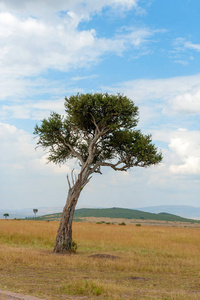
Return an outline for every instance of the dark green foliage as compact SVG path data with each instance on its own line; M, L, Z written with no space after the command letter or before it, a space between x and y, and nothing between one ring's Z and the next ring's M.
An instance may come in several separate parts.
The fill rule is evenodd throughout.
M122 130L118 131L115 131L111 137L110 144L112 148L112 152L119 156L120 160L124 162L131 167L132 166L136 166L140 165L147 166L158 163L158 160L161 160L161 154L157 154L157 150L153 144L151 144L152 140L150 135L144 135L138 130Z
M159 163L162 159L161 153L158 153L157 149L152 143L151 136L142 134L139 130L135 130L138 120L138 107L129 99L121 94L113 95L97 93L95 94L78 94L65 99L66 116L65 117L53 112L48 119L44 119L39 127L36 124L34 134L39 137L37 144L50 152L47 160L60 164L71 158L77 158L82 166L87 160L89 156L89 152L92 144L93 157L90 163L92 172L100 172L101 166L109 166L116 170L127 170L134 166L138 166L145 167ZM114 159L117 163L113 163Z
M9 216L9 214L8 213L4 213L4 215L3 215L5 218L6 220Z
M78 94L65 99L65 107L69 117L70 124L73 124L73 126L78 128L87 134L91 134L95 131L96 127L94 123L94 119L98 125L100 129L105 128L109 128L111 131L116 130L123 128L129 129L137 125L138 119L138 107L135 106L133 102L126 97L120 94L116 95L113 95L98 93L94 94Z
M117 225L121 225L125 226L127 224L124 222L122 222Z
M38 211L38 209L33 209L33 213L35 214L35 219L36 217L36 215Z

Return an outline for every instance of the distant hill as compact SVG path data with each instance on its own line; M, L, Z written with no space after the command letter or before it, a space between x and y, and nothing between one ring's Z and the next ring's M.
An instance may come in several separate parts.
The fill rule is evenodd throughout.
M177 215L182 217L194 219L200 219L200 207L196 207L183 205L164 205L160 206L155 206L136 208L139 210L152 213L157 213L164 212Z
M137 210L127 209L121 208L117 208L113 207L115 208L97 209L86 208L78 209L76 210L74 216L74 221L81 221L80 217L81 218L92 217L103 217L114 218L133 219L150 220L167 221L188 222L192 222L194 223L196 221L189 219L180 217L176 215L170 214L165 212L157 213L159 214L153 213L145 212ZM61 212L56 214L51 214L36 218L39 220L60 220L61 216Z
M169 216L165 216L159 213L166 213L173 216L171 218L175 215L186 219L200 219L200 207L196 207L179 205L165 205L161 206L157 206L145 207L135 209L111 208L107 209L99 208L80 208L75 211L75 220L78 221L80 217L94 216L104 217L118 218L139 219L162 220L169 219ZM59 207L35 207L39 209L38 210L37 216L41 219L59 220L61 216L61 212L64 207ZM9 213L9 219L18 218L30 218L34 217L33 210L32 208L26 209L13 210L1 209L0 207L0 218L4 219L4 213ZM149 215L146 214L149 213Z

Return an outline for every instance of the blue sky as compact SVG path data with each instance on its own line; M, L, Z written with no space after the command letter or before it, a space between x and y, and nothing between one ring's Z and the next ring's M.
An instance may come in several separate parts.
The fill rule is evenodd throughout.
M164 159L160 165L147 169L133 168L129 173L118 172L105 168L103 175L95 175L82 194L78 206L111 207L116 206L132 208L159 205L187 205L200 206L199 196L200 188L200 59L200 22L199 18L200 4L199 0L109 0L105 1L59 0L30 1L0 0L0 137L1 141L0 154L0 208L4 209L41 207L64 206L67 193L67 185L66 176L74 167L78 170L76 163L72 161L61 167L46 163L46 155L41 149L35 150L36 141L33 136L34 125L54 111L64 114L64 97L81 92L94 92L123 93L133 100L140 110L140 121L138 127L145 133L151 133L154 142L163 153Z

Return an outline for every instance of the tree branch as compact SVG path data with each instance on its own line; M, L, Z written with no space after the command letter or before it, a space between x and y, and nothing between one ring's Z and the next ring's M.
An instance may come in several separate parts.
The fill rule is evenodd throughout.
M74 149L69 143L67 143L64 137L60 131L59 130L59 134L63 141L65 145L66 146L70 149L72 154L74 154L74 156L76 156L80 161L83 166L84 162L82 156L79 154L81 153L79 153L75 150Z
M92 169L91 170L91 174L94 173L98 173L102 174L100 170L100 169L102 166L106 166L110 167L116 171L126 171L131 167L136 166L141 167L145 167L149 165L149 164L142 161L143 160L136 161L130 164L126 163L127 160L128 159L132 156L129 156L125 158L127 159L122 160L119 160L117 163L101 162L96 163ZM120 165L123 164L123 166L119 167L118 166Z
M129 165L125 163L125 160L121 160L116 163L115 164L107 162L99 162L96 164L94 166L91 171L93 174L93 172L103 174L100 171L100 167L102 166L106 166L110 167L116 171L128 171L126 170L130 167ZM121 167L117 167L122 164L123 164L125 164Z
M68 174L67 177L66 175L69 187L69 190L71 190L71 186Z
M102 173L100 169L100 166L99 166L91 173L95 172L93 173L98 173L102 175ZM91 172L93 170L92 168Z
M108 166L112 168L116 171L127 171L127 170L129 167L130 166L126 164L121 167L119 167L117 166L123 163L123 161L120 161L115 164L109 163L103 162L105 163L101 163L101 166Z
M81 186L81 189L83 189L86 184L91 180L92 176L88 177L88 178L85 183Z
M99 126L98 126L94 117L92 113L90 113L91 116L94 124L96 128L98 134L99 132L100 134L100 131Z
M92 114L91 115L93 119L93 123L94 123L96 128L94 137L93 138L90 142L88 149L88 157L86 163L86 165L90 165L92 162L94 155L96 151L96 147L95 147L99 138L103 136L108 132L109 132L109 131L108 127L107 129L103 128L100 130L99 126L97 124L95 119Z

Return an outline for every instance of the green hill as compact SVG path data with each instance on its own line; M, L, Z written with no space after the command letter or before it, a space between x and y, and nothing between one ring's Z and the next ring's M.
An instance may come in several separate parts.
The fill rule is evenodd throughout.
M185 222L200 223L200 221L179 217L179 216L167 213L157 213L159 214L145 212L137 210L127 209L121 208L117 208L113 207L115 208L97 209L90 209L86 208L78 209L75 212L74 217L74 221L83 221L79 218L94 217L99 217L118 218L129 219L154 220L161 221L168 221ZM36 220L60 220L61 216L61 212L56 214L51 214L36 218L38 219Z

